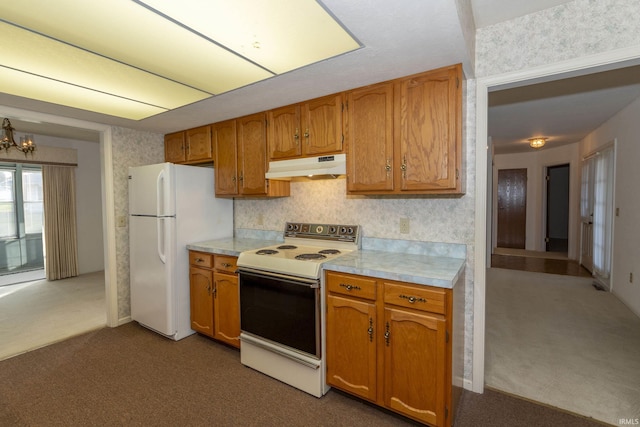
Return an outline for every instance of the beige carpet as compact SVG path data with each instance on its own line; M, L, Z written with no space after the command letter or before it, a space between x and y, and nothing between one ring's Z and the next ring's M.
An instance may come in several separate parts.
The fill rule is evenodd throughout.
M105 326L106 322L106 311L104 277L103 271L83 275L73 278L50 282L43 280L0 287L0 360L10 357Z
M611 293L594 290L592 279L499 269L489 269L487 275L487 289L485 381L488 386L615 425L622 419L640 420L640 320Z

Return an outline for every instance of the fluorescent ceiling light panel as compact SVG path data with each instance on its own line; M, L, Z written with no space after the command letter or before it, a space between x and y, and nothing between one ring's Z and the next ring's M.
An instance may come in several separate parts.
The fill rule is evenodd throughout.
M273 74L206 39L150 11L145 7L130 0L94 1L62 0L43 2L39 0L22 0L0 6L0 16L6 20L26 28L34 29L51 37L99 54L214 95L226 92L273 76Z
M13 95L22 96L131 119L141 119L275 76L361 47L320 4L313 0L280 0L272 1L238 0L229 1L215 0L114 0L101 2L72 0L43 1L39 0L22 0L0 3L0 49L3 84L0 90ZM4 79L19 78L23 81L13 81ZM28 89L30 83L39 90Z
M137 120L152 116L167 111L158 107L126 99L64 83L5 68L0 66L0 79L3 83L2 91L9 94L43 101L105 114Z
M316 0L285 0L267 1L245 0L182 0L178 2L174 0L139 0L139 1L197 31L272 71L279 74L357 49L361 46L350 35Z

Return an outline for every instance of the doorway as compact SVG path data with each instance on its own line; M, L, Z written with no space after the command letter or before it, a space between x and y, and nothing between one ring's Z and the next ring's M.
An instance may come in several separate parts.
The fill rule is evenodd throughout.
M570 164L562 164L564 165L551 166L547 168L546 181L546 235L545 240L547 252L557 252L568 253L569 215L569 188Z
M502 169L498 171L498 201L497 224L497 247L504 248L525 249L526 235L526 219L527 169Z

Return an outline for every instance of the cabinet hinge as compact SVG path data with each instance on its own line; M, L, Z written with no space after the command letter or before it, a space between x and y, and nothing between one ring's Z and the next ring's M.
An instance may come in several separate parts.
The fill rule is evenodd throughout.
M448 407L445 406L445 419L448 418Z
M456 179L459 179L460 173L459 169L456 169Z
M551 176L547 175L546 174L545 179L547 182L550 181L550 177Z

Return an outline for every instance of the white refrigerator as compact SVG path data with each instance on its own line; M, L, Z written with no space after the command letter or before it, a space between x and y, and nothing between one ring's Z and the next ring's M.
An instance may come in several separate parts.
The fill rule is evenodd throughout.
M194 333L190 326L190 301L189 264L187 244L202 241L233 236L233 200L216 198L214 194L214 170L210 168L163 163L129 168L129 229L131 318L142 325L176 341Z

